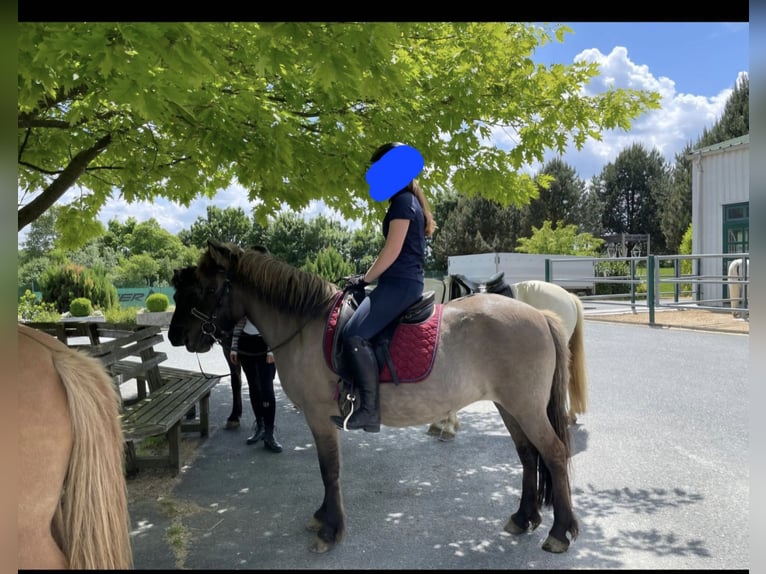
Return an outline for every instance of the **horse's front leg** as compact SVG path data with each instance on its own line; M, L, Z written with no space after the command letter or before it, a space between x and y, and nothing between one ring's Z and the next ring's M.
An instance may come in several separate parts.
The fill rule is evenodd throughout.
M313 515L312 519L306 526L307 530L318 533L310 550L319 553L326 552L342 541L345 534L345 513L340 486L340 444L338 431L327 415L328 424L318 425L320 429L310 424L316 447L324 489L324 498L322 504Z

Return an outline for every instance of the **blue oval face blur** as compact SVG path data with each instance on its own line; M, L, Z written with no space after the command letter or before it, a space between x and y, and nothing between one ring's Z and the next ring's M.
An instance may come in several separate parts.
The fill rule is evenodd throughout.
M389 151L379 160L371 165L366 174L366 181L370 186L369 195L376 201L383 201L388 199L403 188L421 172L424 166L424 158L416 148L406 145L401 145L393 148Z

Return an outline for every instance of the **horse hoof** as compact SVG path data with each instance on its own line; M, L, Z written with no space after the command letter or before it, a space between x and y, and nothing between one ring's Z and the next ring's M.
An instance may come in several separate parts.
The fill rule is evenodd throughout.
M227 420L227 421L224 427L225 430L231 430L238 429L240 426L240 422L237 420Z
M310 532L317 532L320 530L321 526L321 522L314 517L312 517L312 518L309 522L305 524L305 529Z
M449 432L447 431L443 431L438 437L439 440L443 442L449 442L453 441L456 437L456 433Z
M549 535L546 540L542 546L543 550L553 553L562 553L567 551L569 546L569 541L562 541Z
M429 427L427 431L427 434L439 437L442 432L442 428L436 423L432 423Z
M514 521L512 516L505 525L504 530L509 533L514 535L518 535L526 532L526 528L519 527Z
M317 537L314 542L311 548L312 552L321 554L325 553L331 549L332 545L325 541Z

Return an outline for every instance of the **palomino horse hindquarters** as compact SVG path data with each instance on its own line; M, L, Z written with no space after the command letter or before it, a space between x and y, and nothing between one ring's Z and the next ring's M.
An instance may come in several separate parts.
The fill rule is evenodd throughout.
M735 318L743 318L747 314L741 310L744 306L745 297L749 297L748 283L749 277L749 259L738 258L730 262L727 272L727 283L729 292L730 306L732 309L732 316Z
M465 298L445 304L433 368L427 378L417 383L380 385L381 425L399 427L425 424L476 401L487 400L494 402L515 444L522 468L521 495L518 509L507 522L504 530L515 534L533 529L541 523L541 506L553 506L554 521L541 548L551 552L565 552L580 530L572 508L569 468L571 456L566 410L569 354L566 336L557 317L501 295ZM316 533L311 550L324 553L342 541L345 534L345 513L341 488L340 432L330 417L340 414L337 396L337 377L327 365L322 343L324 332L339 287L314 274L302 271L272 256L209 240L208 248L198 263L195 292L202 296L189 313L181 315L176 307L167 336L173 346L184 346L191 352L209 351L217 333L230 328L244 314L254 323L269 344L280 367L280 383L287 397L301 410L314 438L325 493L306 528Z
M124 440L119 418L121 396L100 361L70 348L49 335L20 324L18 328L18 350L19 372L16 383L18 400L19 442L17 533L18 569L124 569L133 568L124 463Z

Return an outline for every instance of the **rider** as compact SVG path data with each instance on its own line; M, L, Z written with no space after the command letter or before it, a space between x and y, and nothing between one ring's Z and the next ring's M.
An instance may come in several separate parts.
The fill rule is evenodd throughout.
M340 429L363 429L368 432L380 432L379 393L379 370L375 353L370 343L371 339L421 297L424 289L424 271L426 238L432 235L436 227L427 199L414 178L423 170L424 160L419 151L413 147L399 143L388 143L379 147L371 156L371 165L366 175L371 197L377 201L389 200L389 204L382 226L385 244L367 273L351 276L347 281L351 288L361 290L367 285L377 280L377 286L360 304L344 328L342 335L344 352L354 383L359 389L361 405L344 423L344 417L338 416L331 417Z

